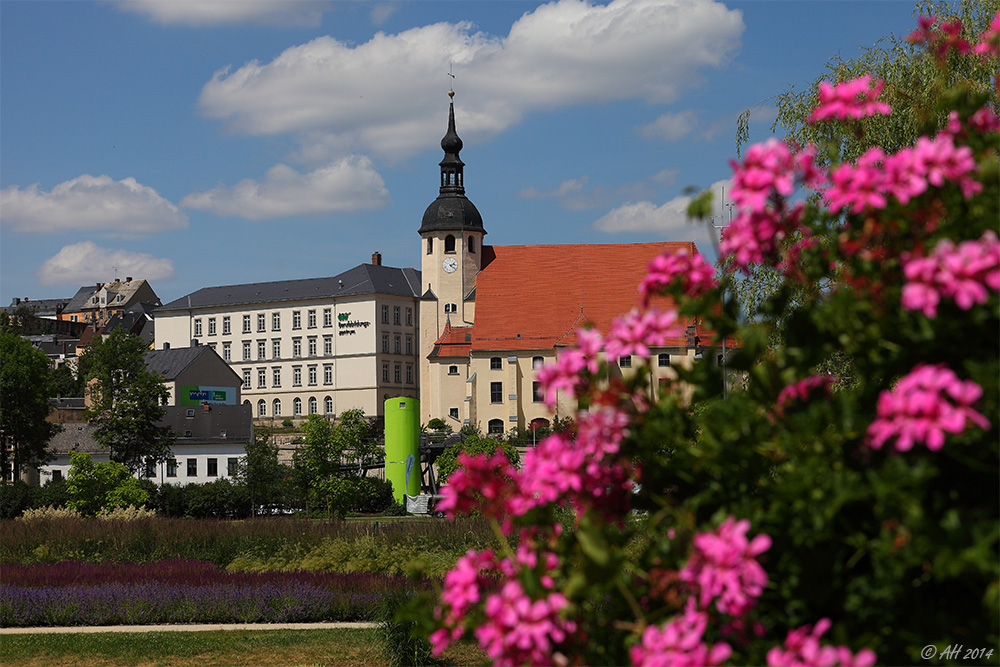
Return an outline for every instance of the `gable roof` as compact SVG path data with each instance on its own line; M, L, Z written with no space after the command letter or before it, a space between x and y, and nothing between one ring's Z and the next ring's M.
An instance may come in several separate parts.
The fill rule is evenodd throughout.
M471 351L548 349L558 344L573 344L577 339L571 333L580 326L590 325L606 335L615 318L635 308L639 303L638 287L647 272L648 263L663 252L684 250L692 254L697 252L694 242L662 242L664 243L492 246L493 257L477 276L475 323ZM654 300L654 304L662 308L670 303L667 298ZM668 341L668 345L684 345L685 339L680 337L675 341Z
M472 344L474 327L470 326L462 327L452 327L448 321L440 337L435 343L429 358L458 357L468 357Z
M173 301L157 309L157 313L190 309L328 298L368 294L384 294L408 297L419 297L420 271L412 268L403 269L379 265L362 264L332 277L266 282L203 288Z
M152 350L145 352L144 357L147 369L162 376L166 380L173 380L200 357L205 354L217 354L209 346L198 346L183 348L173 348L162 350Z

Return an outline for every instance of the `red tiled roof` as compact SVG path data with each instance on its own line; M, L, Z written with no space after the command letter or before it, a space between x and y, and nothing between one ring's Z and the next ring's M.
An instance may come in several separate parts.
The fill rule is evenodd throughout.
M664 243L492 246L493 257L478 275L476 286L475 329L471 346L473 350L505 350L546 349L558 344L574 344L577 338L571 332L587 322L606 335L614 318L627 312L638 305L638 286L646 274L648 262L665 251L698 252L693 242L662 242ZM684 345L684 339L679 337L675 344Z
M444 329L428 358L453 357L468 357L471 347L473 327L453 327L447 322Z

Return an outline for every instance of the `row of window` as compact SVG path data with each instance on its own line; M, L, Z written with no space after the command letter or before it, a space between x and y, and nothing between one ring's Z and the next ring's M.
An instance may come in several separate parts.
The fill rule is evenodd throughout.
M399 335L393 336L393 345L391 349L389 334L382 334L382 353L404 354L403 337ZM256 340L256 360L260 361L268 359L268 340ZM318 336L309 336L306 341L307 357L318 357ZM281 339L272 339L270 347L270 360L278 360L282 359L281 348ZM242 343L242 361L253 361L253 342L245 339ZM292 353L291 358L303 358L302 337L294 337L292 341ZM333 356L333 346L332 335L325 335L323 339L323 356ZM232 343L227 341L222 344L222 356L225 361L232 361ZM413 355L413 336L405 336L405 355ZM208 343L209 347L215 350L215 343Z
M256 318L256 332L267 332L268 317L266 313L257 313ZM330 328L334 326L332 308L323 308L322 313L323 328ZM317 309L311 309L306 312L307 329L317 328ZM207 336L217 335L217 317L213 316L204 318L207 323ZM243 314L242 319L242 333L251 333L253 319L251 314ZM281 313L274 311L271 315L271 331L281 331ZM292 311L292 330L298 330L302 328L302 311ZM200 338L203 334L203 317L193 319L193 335ZM222 331L220 335L231 335L231 316L221 316ZM392 323L397 326L402 324L401 307L395 305L392 309ZM405 307L405 326L413 326L413 307ZM389 306L384 304L381 308L382 323L389 324Z
M198 477L199 460L195 458L189 458L185 460L186 468L186 477ZM210 477L218 477L219 473L218 458L207 458L205 476ZM178 476L178 463L176 459L167 459L166 466L165 477L172 478ZM237 473L238 463L238 457L231 457L227 459L227 474L231 477L235 477ZM147 478L154 478L156 473L154 464L147 464L143 475Z
M450 234L444 238L444 253L456 253L456 237ZM476 254L476 238L473 236L469 236L467 242L467 249L470 254ZM427 254L433 254L433 238L429 237L427 240Z
M303 416L303 402L301 398L297 397L292 400L293 416ZM280 399L276 398L271 401L271 415L279 418L282 414L282 405ZM267 403L263 398L257 401L257 416L261 418L266 417L268 408ZM308 414L319 414L318 409L318 401L316 397L310 397L307 402L308 410ZM324 414L328 415L334 413L333 397L329 396L324 397Z
M403 368L401 364L393 364L392 380L390 380L390 369L389 364L382 364L382 381L387 383L392 382L398 384L403 382L402 377ZM318 386L318 366L309 364L306 368L307 386ZM271 367L271 388L278 388L282 387L282 367ZM257 368L257 389L267 389L268 368ZM292 387L298 387L302 386L303 375L301 366L293 366L292 371ZM323 385L333 385L333 364L325 364L323 368ZM252 369L242 368L243 389L252 389ZM405 384L414 384L414 368L413 364L406 364L405 369Z

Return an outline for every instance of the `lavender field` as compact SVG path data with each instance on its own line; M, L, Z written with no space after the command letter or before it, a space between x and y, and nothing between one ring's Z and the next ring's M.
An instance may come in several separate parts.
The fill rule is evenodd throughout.
M208 561L176 560L140 564L122 563L90 563L66 561L54 564L6 565L0 570L0 627L191 623L265 623L369 620L383 595L392 590L414 590L421 588L403 576L366 573L343 574L318 572L227 573Z
M327 523L271 520L236 522L150 518L131 522L100 522L94 519L0 522L0 627L75 626L80 625L356 621L372 620L387 592L427 592L467 549L488 547L491 538L480 522ZM423 572L417 581L404 573Z

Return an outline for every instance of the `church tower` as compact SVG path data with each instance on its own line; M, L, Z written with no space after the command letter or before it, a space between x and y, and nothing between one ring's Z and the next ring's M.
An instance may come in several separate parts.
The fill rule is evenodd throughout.
M429 373L427 359L448 323L452 327L471 327L474 321L476 276L482 267L484 228L481 214L465 194L464 179L464 165L459 155L463 143L456 130L453 91L449 91L450 101L447 132L441 141L444 157L440 163L440 179L439 196L426 208L418 232L421 238L422 276L420 315L421 399L427 397L433 383ZM425 415L430 407L422 405L421 410Z

